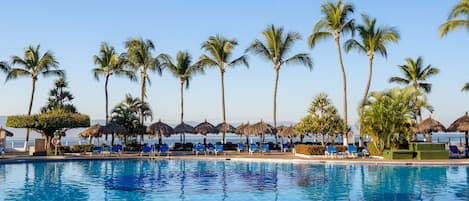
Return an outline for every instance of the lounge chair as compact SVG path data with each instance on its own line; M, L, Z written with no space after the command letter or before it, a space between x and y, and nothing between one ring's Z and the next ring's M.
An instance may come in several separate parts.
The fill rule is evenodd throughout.
M251 155L255 152L259 152L259 150L257 144L253 144L255 143L251 144L250 143L249 150L249 154Z
M2 156L3 158L4 152L3 147L0 146L0 156Z
M365 157L369 157L370 155L370 154L367 147L365 146L363 150L361 152L357 152L357 156Z
M357 151L357 147L354 145L349 145L346 154L347 152L347 155L353 158L357 157L358 156Z
M200 153L202 153L206 154L204 145L200 144L196 144L194 147L194 151L196 156Z
M334 146L328 146L326 147L325 156L327 158L329 157L334 158L337 154L336 147Z
M270 149L269 144L266 143L261 145L263 146L260 148L262 148L262 152L265 153L269 153L270 151Z
M240 143L238 144L237 145L237 150L238 152L245 151L245 144L241 143Z
M104 145L102 149L103 154L104 152L111 153L111 147L108 145Z
M214 154L215 150L215 146L211 143L208 143L207 146L207 153L210 154Z
M215 148L214 152L215 150L215 155L218 155L218 153L224 153L224 149L222 144L217 144L216 143Z
M450 145L449 147L449 151L450 157L455 155L458 157L456 158L460 158L463 153L463 152L458 149L457 146L453 145Z
M163 144L159 147L158 156L160 156L162 154L167 154L168 157L169 155L169 146L167 144Z
M122 146L123 145L113 145L111 148L111 154L121 154L123 149Z
M102 152L102 147L100 146L94 146L92 150L92 154L101 154Z
M153 148L150 146L144 145L144 147L143 145L140 153L140 156L143 156L143 154L148 154L148 156L152 156L151 155L153 151Z
M283 145L282 143L281 152L289 152L291 150L288 144L289 143L284 143Z

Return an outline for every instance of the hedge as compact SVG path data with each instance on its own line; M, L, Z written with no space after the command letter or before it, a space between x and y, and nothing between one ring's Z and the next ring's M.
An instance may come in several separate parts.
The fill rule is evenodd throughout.
M295 148L296 153L307 155L324 155L325 151L326 151L326 147L324 146L311 145L299 144L300 145L296 145ZM335 146L337 152L343 152L347 151L347 147L343 146Z

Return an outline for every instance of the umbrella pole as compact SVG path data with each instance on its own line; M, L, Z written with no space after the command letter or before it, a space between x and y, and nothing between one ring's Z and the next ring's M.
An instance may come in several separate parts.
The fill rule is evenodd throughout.
M183 133L181 133L180 136L180 142L183 143Z

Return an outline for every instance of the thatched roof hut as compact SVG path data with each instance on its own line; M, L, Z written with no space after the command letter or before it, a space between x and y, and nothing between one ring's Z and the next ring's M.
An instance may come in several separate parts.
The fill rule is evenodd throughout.
M469 116L467 112L466 111L465 115L459 118L450 125L447 130L449 132L468 132L469 130Z
M175 127L174 128L174 133L195 133L194 129L195 128L190 125L183 122Z
M79 133L79 136L84 138L89 137L100 137L102 132L100 132L103 126L99 124L95 124L87 128L83 131Z
M434 119L430 116L430 117L424 120L417 125L416 126L413 132L425 134L429 134L433 132L442 132L446 131L446 130L445 126L438 121Z
M218 130L219 133L225 132L226 133L235 133L236 129L235 127L227 123L222 123L218 124L215 128Z
M174 129L170 126L169 125L164 123L159 120L159 121L154 123L147 127L147 133L154 135L164 135L165 137L169 137L173 132L174 134Z
M245 134L245 128L246 128L250 125L249 123L243 124L245 123L241 123L240 125L236 127L235 132L237 134L241 134L241 135Z
M210 123L206 121L203 122L199 124L194 128L195 132L200 134L205 135L210 133L214 133L214 134L219 132L215 126Z
M245 133L249 135L257 135L268 134L272 134L276 131L275 130L270 124L268 124L261 120L261 121L255 124L248 126L244 129Z
M119 124L112 122L111 122L106 125L101 127L99 130L100 133L105 134L122 134L126 133L126 128L123 126Z
M0 136L9 137L13 137L14 135L12 132L1 127L0 128Z
M295 137L296 135L294 131L294 127L292 126L278 126L277 129L277 134L281 137Z

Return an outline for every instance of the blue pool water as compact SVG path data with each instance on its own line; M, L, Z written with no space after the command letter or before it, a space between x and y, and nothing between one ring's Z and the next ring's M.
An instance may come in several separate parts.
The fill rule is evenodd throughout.
M305 163L272 163L220 161L174 160L110 160L104 161L44 162L12 164L0 164L0 200L162 200L166 201L181 200L193 201L233 200L368 200L469 200L469 166L429 167L401 166L309 164Z

